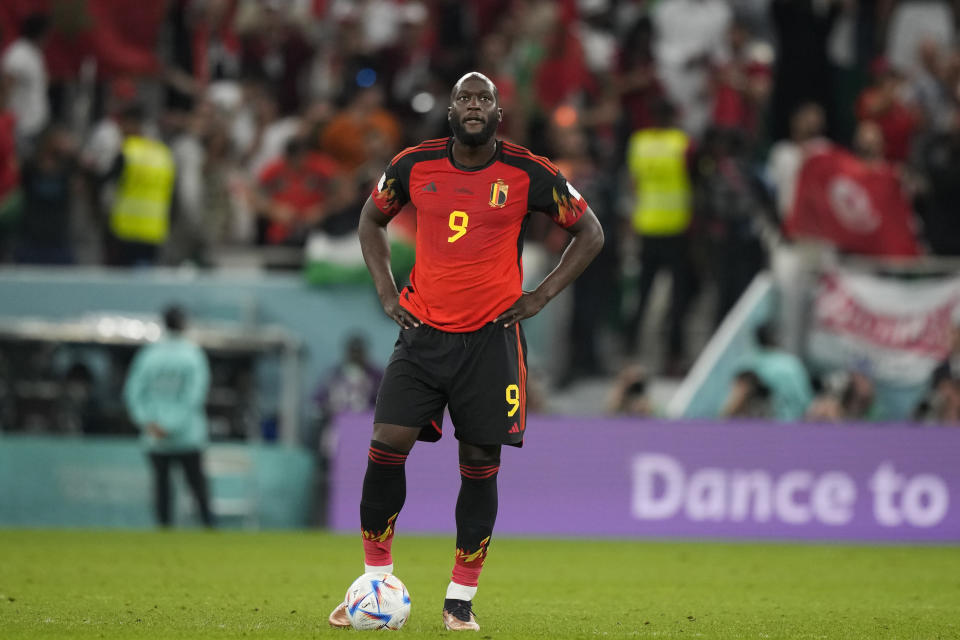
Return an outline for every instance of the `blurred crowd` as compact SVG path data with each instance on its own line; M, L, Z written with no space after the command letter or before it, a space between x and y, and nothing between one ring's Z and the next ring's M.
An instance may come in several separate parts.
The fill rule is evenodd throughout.
M755 328L753 339L755 351L741 359L730 383L722 406L714 418L788 422L805 421L813 423L871 423L905 421L918 425L960 426L960 312L955 312L951 324L949 352L935 367L918 400L906 416L896 413L884 403L869 363L862 362L846 369L812 370L796 355L778 346L775 325L766 322ZM640 365L631 364L622 368L609 389L606 410L609 414L642 417L665 415L664 407L657 405L651 393L651 377L649 371Z
M505 116L499 135L552 158L597 212L609 238L603 253L574 286L569 362L562 380L608 372L595 337L607 331L618 334L625 355L638 352L655 276L663 270L672 276L663 374L680 374L690 365L684 330L695 300L708 285L716 294L710 322L718 325L757 272L766 267L772 247L809 229L796 206L829 197L856 203L858 192L819 194L816 176L801 172L807 156L824 153L868 189L877 184L916 242L906 253L960 254L960 47L956 45L954 2L876 3L853 0L355 0L168 0L160 18L154 70L142 73L106 73L85 65L76 77L51 77L44 57L47 38L61 28L56 13L22 13L14 30L0 34L0 261L25 264L214 265L224 247L303 247L313 233L336 237L353 235L362 203L392 156L405 146L449 134L446 113L451 85L465 70L478 69L496 82ZM551 256L562 251L566 235L536 219L529 229L526 245Z
M876 384L866 363L843 370L837 370L811 375L799 358L777 347L773 327L763 324L756 331L757 354L735 375L723 412L724 417L749 418L769 418L786 421L805 420L816 422L875 422L908 419L918 424L960 425L960 314L955 314L952 324L950 351L934 370L925 391L909 416L891 415L881 402Z

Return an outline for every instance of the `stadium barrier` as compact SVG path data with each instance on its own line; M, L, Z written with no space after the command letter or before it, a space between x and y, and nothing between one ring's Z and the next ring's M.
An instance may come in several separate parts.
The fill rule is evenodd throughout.
M922 428L905 424L843 426L754 422L642 421L620 418L594 419L530 416L524 448L504 447L499 477L500 501L496 532L501 535L614 536L873 541L960 541L960 473L955 454L960 450L960 429ZM407 500L397 530L424 533L453 533L453 515L459 484L456 445L448 419L440 444L417 444L407 463ZM358 506L372 423L370 415L344 416L337 424L328 522L334 530L354 532L358 529Z
M162 268L146 270L108 270L89 267L49 268L8 267L0 271L0 316L10 319L40 319L48 321L68 321L93 313L114 313L120 315L154 314L173 301L182 304L198 322L233 322L251 331L266 325L275 325L302 342L305 348L302 376L304 383L303 396L309 396L320 377L340 359L346 338L355 332L367 335L372 356L385 361L396 339L396 325L384 315L372 288L346 286L325 288L311 287L298 274L186 271Z
M757 275L715 332L699 356L690 372L684 379L666 408L666 416L673 418L713 418L719 415L729 393L730 384L744 360L757 351L753 333L756 327L771 318L776 301L776 292L773 279L766 272Z
M0 443L0 527L56 527L145 528L154 526L149 465L141 445L132 438L83 438L3 435ZM208 448L204 461L210 484L212 506L220 526L243 528L300 528L308 525L313 488L314 458L301 448L264 445L218 444ZM174 513L178 526L188 526L200 522L180 472L174 470Z

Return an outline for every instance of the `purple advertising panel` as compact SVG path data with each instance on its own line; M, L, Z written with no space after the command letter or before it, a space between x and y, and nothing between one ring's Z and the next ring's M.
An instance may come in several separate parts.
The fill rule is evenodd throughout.
M831 426L750 422L678 422L530 416L523 449L504 447L499 478L500 497L496 531L499 535L625 536L960 542L960 429L888 425ZM440 443L418 443L406 463L407 501L398 521L398 530L412 532L452 532L459 479L456 443L448 420ZM337 425L335 454L331 482L330 526L337 531L359 530L359 502L372 425L371 415L344 416Z

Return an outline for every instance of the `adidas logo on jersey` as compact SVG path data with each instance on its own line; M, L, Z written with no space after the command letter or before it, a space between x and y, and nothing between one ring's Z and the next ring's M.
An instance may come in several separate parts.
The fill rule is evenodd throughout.
M422 188L422 192L437 192L437 189L435 184L432 180L431 182Z

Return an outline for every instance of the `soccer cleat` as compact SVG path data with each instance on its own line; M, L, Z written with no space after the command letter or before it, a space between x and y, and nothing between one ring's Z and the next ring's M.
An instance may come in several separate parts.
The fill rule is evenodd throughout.
M471 601L454 599L445 599L442 615L444 625L447 630L456 631L470 630L479 631L479 625L472 610L472 605Z
M339 604L331 613L328 618L328 621L331 627L340 628L350 627L351 625L350 619L347 612L347 606L345 602Z

